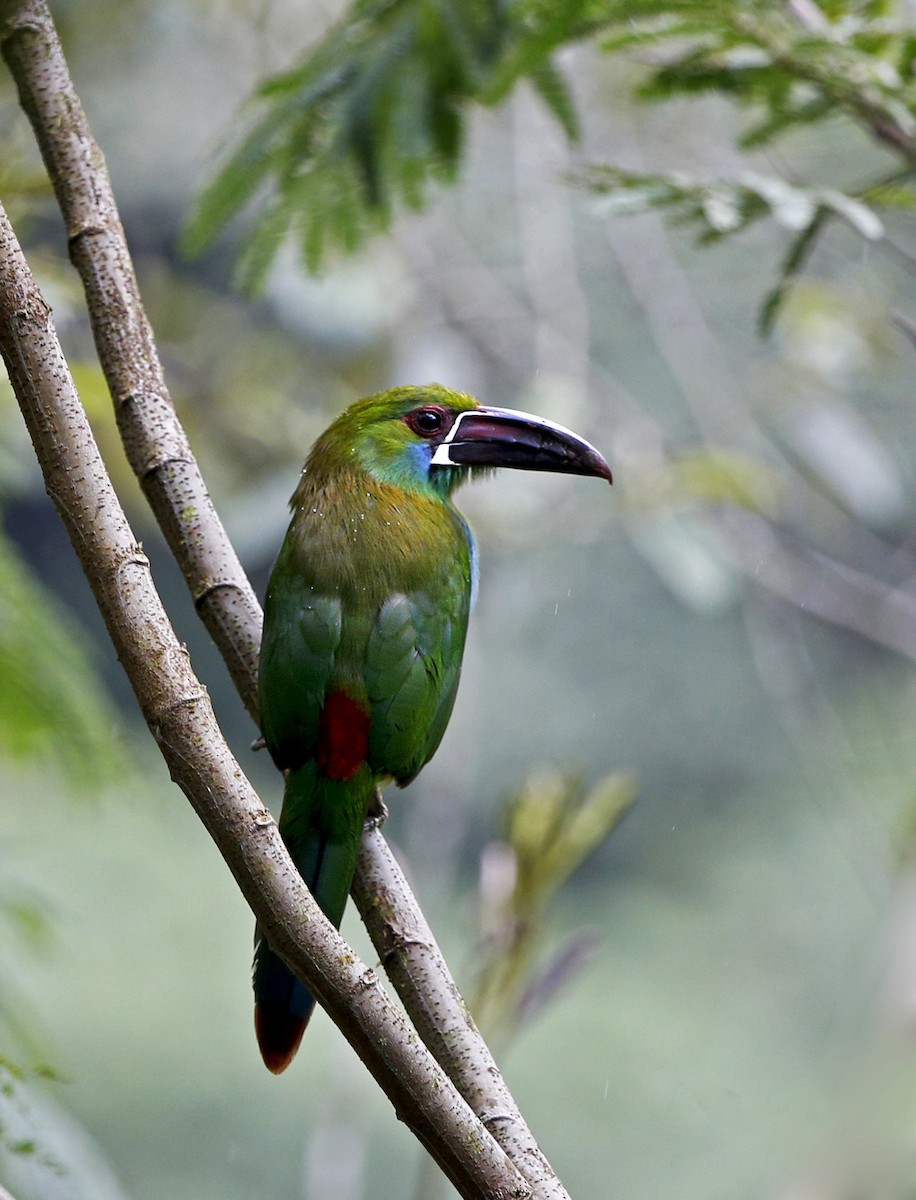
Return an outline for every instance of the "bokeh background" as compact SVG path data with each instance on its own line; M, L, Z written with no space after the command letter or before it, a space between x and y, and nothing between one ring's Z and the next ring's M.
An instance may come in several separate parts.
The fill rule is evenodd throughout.
M647 109L631 99L640 66L579 48L562 59L582 113L583 140L574 150L529 90L473 117L461 181L357 255L313 279L285 252L257 299L231 286L237 229L193 261L177 249L190 210L251 87L334 19L331 3L83 3L55 6L77 87L109 166L175 401L222 515L260 595L286 523L286 503L311 440L349 400L393 384L435 380L497 404L538 411L589 436L611 459L617 484L504 472L460 496L482 546L482 583L456 712L439 754L408 792L392 797L389 830L462 985L475 985L480 850L502 834L502 808L535 767L563 769L590 783L615 770L633 775L637 803L561 894L550 916L555 938L580 937L590 957L504 1050L505 1074L572 1195L650 1200L907 1196L909 1158L891 1134L909 1111L916 915L912 873L916 414L913 346L893 322L914 301L906 215L889 221L889 246L870 247L841 224L829 230L769 340L757 336L757 315L788 238L772 221L718 246L702 247L655 215L616 217L567 178L581 161L721 173L738 165L735 112L711 98ZM14 1068L0 1102L0 1176L21 1200L33 1197L433 1199L419 1151L327 1018L318 1014L292 1070L277 1080L262 1069L250 1025L250 917L219 857L152 747L40 478L5 384L0 439L4 606L0 619L0 1056ZM56 210L40 193L14 211L110 467L177 626L242 762L269 803L281 788L203 632L123 459ZM840 123L786 139L776 166L789 176L839 182L872 170L882 152ZM39 169L8 77L0 82L5 145L21 180ZM353 912L342 930L373 960Z

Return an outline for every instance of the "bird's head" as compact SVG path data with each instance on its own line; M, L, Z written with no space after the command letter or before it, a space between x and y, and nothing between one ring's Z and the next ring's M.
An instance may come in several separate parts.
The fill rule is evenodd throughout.
M338 463L350 461L380 479L409 490L432 491L445 496L472 473L503 467L596 476L612 482L611 469L596 449L573 432L540 417L521 412L481 405L475 398L434 384L396 388L358 401L341 414L317 442L310 460L316 463L333 458Z

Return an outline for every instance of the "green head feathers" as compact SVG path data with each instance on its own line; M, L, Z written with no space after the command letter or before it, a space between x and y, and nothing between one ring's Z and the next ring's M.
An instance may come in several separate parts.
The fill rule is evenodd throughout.
M380 481L413 493L444 499L469 475L500 467L600 476L611 482L611 471L602 456L587 442L569 430L534 415L481 405L471 396L432 384L397 388L363 399L344 411L317 442L306 464L305 475L311 479L349 470L364 471Z
M458 414L478 409L480 404L473 397L447 389L437 384L424 386L403 386L362 399L345 410L317 441L306 464L306 471L354 467L366 471L376 478L409 491L446 496L469 475L469 471L434 467L431 461L441 438L448 433Z

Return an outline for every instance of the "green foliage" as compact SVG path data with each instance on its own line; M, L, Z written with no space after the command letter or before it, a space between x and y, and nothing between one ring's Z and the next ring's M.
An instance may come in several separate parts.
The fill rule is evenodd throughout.
M36 1037L34 1005L18 986L8 960L11 944L18 943L34 953L46 950L53 938L52 916L46 897L20 879L4 858L0 857L0 943L4 948L0 978L0 1028L3 1034L0 1044L8 1044L10 1040L33 1057L41 1058L40 1038ZM3 1125L0 1120L0 1146L2 1146ZM0 1054L0 1075L5 1064Z
M611 214L661 208L674 220L699 224L701 241L710 242L737 232L762 216L770 216L795 235L781 267L777 282L763 304L761 326L769 329L790 286L806 263L828 221L839 216L868 241L883 237L883 227L870 205L913 207L916 197L910 177L916 163L916 86L913 76L916 35L910 23L892 18L893 5L882 0L829 0L775 6L762 0L681 0L675 3L613 3L605 6L608 19L601 42L606 52L651 51L652 63L636 93L645 100L664 101L701 94L716 94L740 106L750 117L738 142L745 150L766 146L791 129L843 118L859 125L873 139L903 157L904 169L889 180L845 190L793 184L781 179L744 171L738 179L689 180L673 175L640 175L613 167L591 169L579 177L585 186L601 193Z
M42 166L37 150L23 123L13 93L0 93L0 191L4 205L12 220L18 223L39 201L51 195L51 188L47 173Z
M432 183L453 180L460 164L469 103L498 104L521 78L529 81L572 140L578 135L578 117L564 78L552 58L559 47L589 37L608 54L637 53L646 67L636 94L656 103L704 94L719 95L749 114L739 141L745 150L766 146L789 130L845 117L904 160L904 169L891 179L848 190L803 185L746 171L737 179L686 180L666 173L641 175L612 166L586 170L578 181L603 195L609 215L660 207L674 220L698 223L703 242L735 234L762 217L772 217L795 235L774 288L764 303L762 322L766 329L829 220L838 216L871 241L882 234L871 205L916 206L910 172L916 168L916 33L888 0L806 0L778 6L766 0L519 0L509 4L495 0L357 0L346 16L290 71L267 82L249 105L235 147L201 198L185 242L195 252L251 202L259 209L240 262L242 279L252 288L261 283L281 243L292 232L309 269L318 269L330 248L350 252L388 225L399 202L418 209L427 201Z
M76 634L51 599L40 590L8 542L0 536L0 757L34 758L40 755L65 770L72 781L88 783L108 774L120 757L113 739L114 720L100 692L96 674Z
M481 913L483 928L484 956L472 1009L483 1030L507 1036L524 1020L543 1007L574 974L591 949L591 936L576 932L539 964L548 935L547 918L552 901L577 869L603 844L635 798L632 779L615 773L586 790L578 780L554 769L535 771L505 806L505 840L485 848L481 876Z
M679 223L691 223L700 226L700 241L711 242L743 229L766 214L790 232L806 232L824 215L840 216L867 240L879 240L884 232L882 222L868 205L835 189L797 187L779 178L748 171L733 180L696 178L678 173L645 174L625 171L619 168L594 166L585 171L581 179L590 190L605 197L604 210L608 216L657 209L664 210Z
M726 447L708 443L684 452L627 482L627 503L631 511L646 514L663 514L694 509L698 505L730 505L773 518L778 517L783 510L785 498L785 484L778 474L760 459L736 452Z
M25 1079L18 1069L0 1058L0 1177L23 1199L40 1196L44 1200L124 1200L125 1196L112 1170L87 1132L40 1091L34 1078Z
M892 5L882 0L837 0L824 4L775 5L762 0L719 0L713 3L682 0L675 3L612 3L605 6L608 19L602 45L608 51L648 47L662 60L650 71L638 89L641 96L654 100L714 91L749 107L755 115L740 141L747 147L766 144L790 127L821 122L826 116L845 114L889 134L897 127L910 139L914 131L914 91L911 77L914 43L911 25L890 19Z
M196 253L252 200L261 207L240 264L243 281L254 288L262 281L282 241L292 232L310 269L319 267L329 247L350 252L371 233L388 228L396 203L421 208L432 183L454 178L461 159L468 101L495 104L524 72L571 137L576 134L576 116L564 81L548 60L559 26L551 36L526 17L522 7L491 0L361 0L293 69L264 83L243 114L241 135L224 166L203 194L186 235L186 247Z
M608 165L601 166L591 165L575 178L603 200L598 210L602 216L613 217L638 213L653 209L664 209L680 223L695 223L702 225L701 238L710 241L747 226L766 212L769 205L758 188L733 184L725 185L719 179L701 180L679 173L639 173Z
M660 209L672 223L696 227L700 243L708 244L738 232L766 216L794 235L779 274L778 282L766 298L761 313L761 330L768 332L791 285L803 269L827 220L839 217L867 241L877 241L884 237L884 225L874 209L860 198L834 188L796 186L780 178L747 170L734 179L702 179L679 173L638 173L611 166L590 166L577 177L586 188L601 197L601 214L612 217ZM916 207L916 192L899 184L893 187L878 185L867 190L868 198L875 204Z

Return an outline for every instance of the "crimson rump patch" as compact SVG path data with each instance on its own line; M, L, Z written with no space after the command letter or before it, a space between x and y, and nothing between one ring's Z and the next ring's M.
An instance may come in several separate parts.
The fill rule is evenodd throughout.
M319 719L318 740L316 759L318 769L329 778L344 781L351 779L366 760L369 734L369 716L343 690L328 694Z

